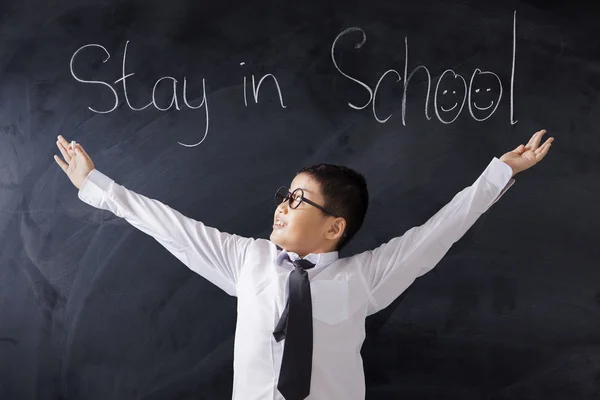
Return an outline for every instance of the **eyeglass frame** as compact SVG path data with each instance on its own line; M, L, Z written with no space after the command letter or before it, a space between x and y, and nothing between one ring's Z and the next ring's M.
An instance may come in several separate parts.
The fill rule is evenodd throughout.
M306 202L311 205L334 217L339 217L339 216L329 211L323 207L308 199L304 197L304 193L303 189L299 188L295 189L292 193L287 186L281 186L276 192L275 196L275 200L276 206L278 206L286 201L288 201L289 208L296 209L302 202ZM296 207L293 207L291 203L292 195L299 191L301 192L300 201ZM277 197L281 189L287 190L287 193L283 200L279 203L277 203ZM341 237L346 237L347 235L345 229Z

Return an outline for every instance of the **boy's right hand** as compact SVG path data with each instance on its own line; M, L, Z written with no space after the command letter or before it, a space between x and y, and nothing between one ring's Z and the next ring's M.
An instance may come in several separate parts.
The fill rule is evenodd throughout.
M89 156L80 144L76 143L74 151L71 147L71 144L59 134L56 144L64 158L64 162L59 156L54 155L54 159L61 168L67 175L73 184L79 189L90 172L96 167Z

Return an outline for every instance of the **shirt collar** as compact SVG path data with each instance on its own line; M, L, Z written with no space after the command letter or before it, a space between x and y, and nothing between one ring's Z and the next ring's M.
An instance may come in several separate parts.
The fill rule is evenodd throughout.
M316 268L325 266L337 260L339 256L339 251L330 251L332 252L320 253L309 253L304 259L314 263ZM276 245L278 250L281 250L279 254L275 257L275 265L281 266L284 260L288 257L293 261L297 259L301 258L297 253L293 252L289 252L281 247Z

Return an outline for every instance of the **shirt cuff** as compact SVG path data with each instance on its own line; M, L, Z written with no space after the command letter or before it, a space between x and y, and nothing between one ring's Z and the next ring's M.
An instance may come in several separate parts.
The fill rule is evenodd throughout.
M502 195L515 183L515 179L512 176L513 172L510 166L496 157L494 157L486 169L483 174L486 180L495 186L500 192L494 200L486 209L486 210L499 200Z
M90 205L96 207L100 207L104 194L108 189L110 185L115 181L96 169L93 169L87 176L83 182L79 191L78 194L79 199Z
M500 190L504 189L511 179L513 182L512 176L512 169L509 165L495 157L494 157L484 172L484 176L488 181L494 185Z

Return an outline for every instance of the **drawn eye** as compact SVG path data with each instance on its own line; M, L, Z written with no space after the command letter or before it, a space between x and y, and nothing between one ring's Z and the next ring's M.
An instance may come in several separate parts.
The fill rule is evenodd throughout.
M448 90L444 90L443 94L447 94Z
M478 88L474 91L477 93L481 92L480 91L480 89Z
M453 90L453 94L456 94L455 90L454 92Z
M486 90L487 92L491 91L491 88L489 88Z

